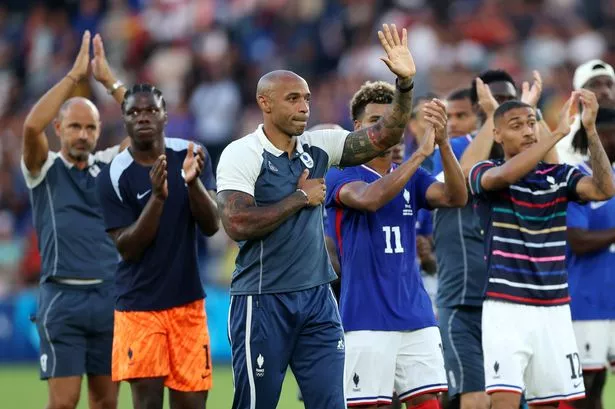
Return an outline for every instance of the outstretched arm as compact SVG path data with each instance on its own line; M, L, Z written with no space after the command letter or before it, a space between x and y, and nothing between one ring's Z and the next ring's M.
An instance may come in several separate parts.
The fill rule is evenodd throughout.
M23 128L23 158L26 167L31 174L38 175L48 156L48 140L44 130L58 114L65 101L70 97L79 81L86 77L89 63L90 32L86 31L83 35L80 49L73 66L69 73L39 99L26 118Z
M392 105L386 114L373 126L352 132L347 136L340 163L342 167L352 166L364 163L375 157L380 153L400 142L411 114L413 90L413 79L416 72L416 68L407 44L407 29L402 29L402 38L400 39L395 24L390 27L385 24L382 31L378 32L379 39L388 57L381 58L389 68L397 77L396 91Z

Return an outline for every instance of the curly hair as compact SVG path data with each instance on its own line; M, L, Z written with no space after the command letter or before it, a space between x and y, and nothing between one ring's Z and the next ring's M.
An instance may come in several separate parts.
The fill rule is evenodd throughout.
M350 112L352 120L358 120L364 113L366 106L371 103L382 104L392 104L395 92L395 87L391 84L384 81L380 81L368 82L370 81L364 83L361 87L353 96L350 102Z
M151 93L156 97L161 99L162 107L166 112L166 102L161 91L152 85L148 84L135 84L125 92L124 99L121 105L122 112L125 113L125 108L127 99L131 96L138 93Z

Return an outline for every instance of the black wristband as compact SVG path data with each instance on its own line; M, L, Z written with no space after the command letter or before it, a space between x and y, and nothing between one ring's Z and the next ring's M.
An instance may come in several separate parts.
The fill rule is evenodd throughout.
M406 88L401 88L399 85L399 78L396 78L395 84L396 86L396 88L399 92L404 93L410 92L414 87L414 82L412 79L410 86Z

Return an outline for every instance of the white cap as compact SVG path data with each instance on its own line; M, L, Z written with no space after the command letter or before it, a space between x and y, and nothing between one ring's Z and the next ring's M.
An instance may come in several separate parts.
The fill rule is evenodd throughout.
M594 59L579 65L575 71L573 79L573 86L575 90L581 89L588 81L597 76L608 76L615 80L615 72L612 66L602 60Z

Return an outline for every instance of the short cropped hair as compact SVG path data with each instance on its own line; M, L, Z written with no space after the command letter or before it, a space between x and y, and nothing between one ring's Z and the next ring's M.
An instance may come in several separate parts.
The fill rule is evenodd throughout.
M369 82L370 81L364 83L361 87L353 96L350 102L350 114L353 121L361 118L365 111L366 106L371 103L382 104L391 104L393 101L395 90L393 85L384 81L379 81Z

